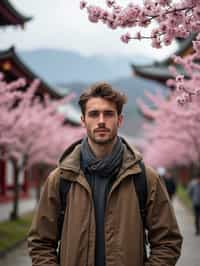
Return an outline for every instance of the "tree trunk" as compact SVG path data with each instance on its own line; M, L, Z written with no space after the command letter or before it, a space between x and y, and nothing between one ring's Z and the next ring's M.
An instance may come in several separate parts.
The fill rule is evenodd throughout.
M13 194L14 192L13 201L13 208L10 214L10 220L17 220L19 217L19 191L20 193L19 178L20 168L19 168L16 160L12 160L12 162L14 170L14 183Z

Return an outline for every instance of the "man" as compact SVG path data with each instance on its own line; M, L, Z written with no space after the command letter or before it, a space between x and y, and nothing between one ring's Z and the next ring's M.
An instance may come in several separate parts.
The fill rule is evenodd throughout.
M189 183L188 191L191 198L194 213L195 225L195 233L197 236L200 235L200 171L198 171L198 174L196 178Z
M114 90L108 83L99 83L93 85L80 96L79 104L82 112L81 122L87 131L87 137L74 144L65 151L59 162L58 166L50 175L46 181L41 199L28 238L28 244L33 266L53 266L58 265L56 250L57 244L59 205L59 182L61 176L72 183L67 194L67 201L60 245L60 266L67 266L157 266L174 266L180 254L182 240L171 204L161 181L154 171L146 166L146 172L148 187L148 197L146 205L146 227L150 244L151 253L148 259L144 260L144 229L141 217L137 194L134 185L132 176L137 175L141 172L140 163L142 157L121 138L117 134L123 120L122 109L127 97Z

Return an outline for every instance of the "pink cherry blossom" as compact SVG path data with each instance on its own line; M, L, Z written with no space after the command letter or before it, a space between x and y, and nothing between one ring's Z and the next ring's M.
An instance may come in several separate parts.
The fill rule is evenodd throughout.
M81 1L80 4L80 9L84 9L86 7L87 3L86 1Z
M71 98L71 95L60 100L53 101L46 95L43 102L35 96L35 94L40 84L38 80L35 80L25 91L19 90L25 83L23 79L10 83L0 80L0 111L1 115L0 124L0 157L11 161L15 169L16 169L14 178L15 180L15 184L18 184L19 174L26 168L40 164L56 165L55 164L63 150L74 141L84 136L85 131L80 127L73 127L68 124L64 124L65 118L64 116L59 114L57 110L61 104L68 104ZM15 198L17 201L18 194L16 185ZM16 202L14 202L16 211Z
M180 103L185 107L181 107L176 104L176 93L167 100L159 94L154 95L148 92L146 95L150 101L155 105L155 109L150 108L143 102L139 101L139 106L140 110L145 116L145 117L153 119L153 123L149 124L149 123L144 126L146 139L146 145L143 146L145 160L153 166L157 167L161 165L165 167L175 167L183 165L188 166L192 164L198 167L200 156L200 143L199 136L200 124L199 115L200 117L199 100L195 97L192 105L185 105L182 98L179 99ZM188 95L183 94L187 99Z
M145 0L143 5L138 5L132 2L122 7L117 2L119 1L105 0L107 8L92 5L86 9L90 21L96 23L102 23L112 29L122 28L126 30L128 27L129 33L122 34L121 41L128 44L131 40L135 39L139 40L148 38L152 40L152 46L155 48L160 48L167 45L170 45L175 38L185 38L189 37L191 33L196 33L196 37L193 43L194 53L195 54L186 56L184 60L180 59L177 56L174 63L181 64L187 74L187 76L183 83L187 83L184 86L185 90L178 93L187 93L189 96L179 96L186 100L191 98L190 95L196 95L196 88L199 84L194 85L195 79L192 75L197 74L200 75L196 62L200 57L200 46L199 42L200 36L199 31L200 33L200 2L197 0ZM130 34L130 28L138 27L141 29L140 34ZM150 34L148 35L142 34L142 29L145 27L151 27ZM181 88L176 80L173 87L177 88ZM187 82L189 77L191 82Z
M106 3L109 8L112 8L110 7L114 6L115 2L116 4L115 0L106 0Z
M121 40L125 43L128 43L130 41L131 37L129 33L127 31L127 33L121 36Z

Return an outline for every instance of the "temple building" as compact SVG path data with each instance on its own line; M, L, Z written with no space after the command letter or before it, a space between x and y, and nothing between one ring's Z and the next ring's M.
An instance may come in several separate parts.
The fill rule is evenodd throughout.
M47 93L48 94L53 98L58 99L62 97L56 90L40 78L21 60L19 56L16 52L14 46L13 46L7 50L1 51L0 52L0 72L2 72L6 81L9 82L16 80L19 78L25 78L28 87L34 79L38 79L38 77L40 81L40 85L37 91L37 94L41 96Z
M144 65L140 65L132 64L131 66L133 71L133 75L141 77L149 80L153 80L162 83L162 85L166 86L166 84L167 80L173 78L172 74L170 73L169 68L170 66L174 66L176 68L177 72L183 74L187 76L184 71L183 67L174 63L170 55L168 58L162 61L158 62L159 61L154 61L153 63ZM192 34L186 39L180 39L178 38L176 39L178 47L176 53L175 51L174 55L179 56L183 58L187 56L188 55L193 53L193 46L192 42L195 38L196 34ZM152 115L153 114L155 110L150 110L141 100L138 106L138 109L141 115L146 119L150 121L154 119ZM175 88L171 87L169 88L172 90Z
M165 85L167 80L171 78L172 78L172 76L168 68L173 65L174 65L179 73L183 73L184 75L184 71L182 67L178 65L175 65L170 55L168 58L160 62L156 61L150 64L144 65L139 65L133 64L131 65L134 75L142 77L146 79L150 79L153 80L160 82ZM187 39L176 39L178 47L177 51L174 54L183 58L188 55L192 53L193 53L192 41L194 40L195 36L195 34L191 34Z
M19 26L23 28L24 28L25 23L31 20L31 18L23 15L17 11L11 3L7 0L1 0L0 3L0 25L1 29L2 29L8 26ZM8 173L9 169L8 164L5 160L0 160L0 202L6 201L8 197L7 194L9 189L12 188L13 183L12 180L12 175ZM4 76L7 81L12 81L11 77L10 72L11 74L12 64L9 57L7 57L8 53L8 51L1 51L0 54L0 70L4 75ZM25 193L27 189L27 182L23 181L22 187ZM14 76L13 79L14 81Z
M32 71L23 61L17 53L14 46L13 46L5 50L0 50L0 72L4 74L4 79L9 82L16 80L19 78L25 78L27 85L25 89L29 86L34 79L40 79L40 85L36 93L42 100L44 94L48 94L53 99L59 99L64 96L56 91L56 88L52 87ZM20 27L23 29L26 23L30 21L32 18L23 15L15 9L15 7L7 0L0 0L0 26L1 34L3 34L3 29L9 26ZM0 159L0 203L6 201L11 200L10 192L13 188L13 172L12 165L8 162L4 160ZM74 126L79 126L80 124L76 111L73 107L67 107L72 109L66 111L67 116L66 123L70 123ZM28 192L29 188L29 184L26 173L22 173L20 177L21 196L26 196Z
M174 66L176 68L177 72L187 76L182 67L183 66L177 65L175 64L172 59L170 55L168 58L160 62L156 61L150 64L144 65L139 65L131 64L133 72L134 75L139 76L143 78L153 80L161 83L166 86L166 80L173 78L169 70L169 66ZM194 40L196 35L195 34L191 34L187 39L176 39L178 45L178 49L177 50L174 54L183 58L193 53L194 52L193 47L192 41ZM191 177L191 172L190 167L188 167L182 166L184 167L180 167L176 168L176 175L179 180L183 185L187 185ZM141 101L138 106L139 111L142 116L147 120L149 121L149 122L154 120L154 113L157 111L150 108L142 101ZM170 89L174 89L172 86Z
M25 23L31 20L31 17L27 17L23 15L15 9L13 5L7 0L1 0L0 3L0 27L4 27L13 25L15 26L20 25L18 26L24 27Z

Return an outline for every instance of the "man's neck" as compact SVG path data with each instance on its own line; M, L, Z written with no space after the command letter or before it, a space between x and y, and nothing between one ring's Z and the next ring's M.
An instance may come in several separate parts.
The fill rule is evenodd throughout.
M92 150L92 151L97 159L101 159L105 157L106 156L107 156L112 153L113 148L117 140L117 136L112 142L105 144L99 144L93 143L88 137L88 142L90 147Z

